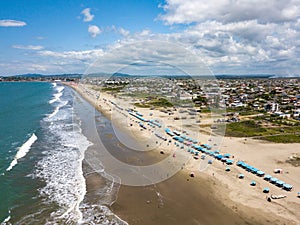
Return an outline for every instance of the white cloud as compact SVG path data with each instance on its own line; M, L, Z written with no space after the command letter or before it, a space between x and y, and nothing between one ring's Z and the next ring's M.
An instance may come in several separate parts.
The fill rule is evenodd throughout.
M294 20L299 16L300 8L299 9L300 0L251 0L253 1L245 0L213 0L207 1L185 0L167 0L165 5L161 6L166 13L158 17L168 24L184 23L187 24L194 22L202 22L208 20L213 20L226 22L233 22L251 20L257 20L260 22L274 22Z
M99 33L100 35L101 31L99 27L95 25L89 25L88 30L88 31L93 38L95 38Z
M20 45L14 45L11 47L18 49L33 50L41 50L45 47L42 46L36 45L26 45L28 46Z
M26 23L22 21L10 20L0 20L0 26L5 27L22 27L26 25Z
M85 15L84 16L83 21L85 22L89 22L93 20L94 17L95 16L90 13L90 8L84 8L86 9L82 10L81 14Z
M125 28L120 27L118 30L120 34L124 36L128 36L130 32L129 31L124 29Z
M179 24L183 25L184 30L177 33L168 34L168 39L190 45L198 54L203 55L203 59L214 68L226 70L228 68L235 70L240 70L246 73L250 70L261 72L269 71L271 73L293 70L297 74L299 70L299 66L300 48L300 0L216 0L206 1L184 0L167 0L162 7L166 12L158 17L168 25L175 26Z
M94 60L103 55L103 50L101 49L96 49L94 50L76 51L70 51L58 52L46 50L45 51L41 51L38 53L42 56L46 56L58 58L63 59L83 60Z

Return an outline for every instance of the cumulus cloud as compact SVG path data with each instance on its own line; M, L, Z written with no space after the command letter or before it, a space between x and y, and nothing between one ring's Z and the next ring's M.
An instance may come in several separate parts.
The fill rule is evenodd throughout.
M22 45L14 45L11 47L18 49L33 50L41 50L45 47L42 46L36 45L26 45L28 46Z
M93 38L95 38L99 33L100 35L101 31L99 27L95 25L89 25L88 30L88 31Z
M231 1L225 0L197 1L193 0L167 0L165 5L161 6L166 13L158 17L168 24L200 22L208 20L213 20L226 22L233 22L251 20L257 20L262 23L269 22L274 22L294 20L298 18L300 9L299 6L300 0L254 0L250 1L246 0L235 0Z
M22 21L12 20L0 20L0 26L5 27L22 27L26 25L26 23Z
M268 70L272 73L279 71L284 71L292 65L297 65L297 60L300 56L300 51L298 50L300 46L300 22L299 18L300 12L300 0L255 0L251 1L245 0L216 0L206 1L184 0L168 0L161 6L165 12L157 17L167 25L174 26L178 24L183 25L184 30L177 33L168 34L169 39L190 45L198 54L202 54L204 59L215 68L222 68L239 69L247 72L245 68L256 70Z
M82 10L81 14L85 15L84 16L83 21L85 22L89 22L93 20L94 17L95 16L90 13L90 8L84 8L86 9Z

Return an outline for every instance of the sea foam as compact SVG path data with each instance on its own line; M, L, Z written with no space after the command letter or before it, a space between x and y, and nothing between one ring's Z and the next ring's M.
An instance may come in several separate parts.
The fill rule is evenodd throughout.
M36 135L33 133L31 137L20 147L13 160L10 164L10 165L6 170L6 171L10 171L15 165L17 165L19 159L20 159L26 156L26 155L29 151L33 143L38 139Z

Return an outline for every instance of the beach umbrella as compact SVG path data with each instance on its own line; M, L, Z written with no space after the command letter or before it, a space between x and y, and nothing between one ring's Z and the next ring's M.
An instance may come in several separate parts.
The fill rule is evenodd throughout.
M256 182L255 181L251 181L250 185L252 186L256 186Z
M239 173L238 178L243 179L244 178L244 174L240 174Z
M230 167L226 167L225 171L228 171L226 172L230 171Z
M214 153L219 153L221 151L219 150L215 150Z
M263 191L265 193L269 193L270 189L269 191L269 188L264 188Z
M212 160L208 160L208 164L212 164Z
M298 198L300 198L300 192L298 192L297 195Z

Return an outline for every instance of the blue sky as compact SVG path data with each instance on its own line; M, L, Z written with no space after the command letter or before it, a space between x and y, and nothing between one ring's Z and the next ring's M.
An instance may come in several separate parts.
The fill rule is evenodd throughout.
M56 74L63 73L83 73L96 60L116 48L121 48L126 58L153 58L153 50L161 45L157 41L169 42L171 46L162 48L160 52L162 59L168 54L172 63L180 65L182 58L177 63L175 59L174 42L197 55L216 74L232 74L267 73L283 75L299 75L300 15L300 0L256 0L250 1L242 0L238 1L216 0L209 1L195 0L122 0L112 1L96 0L92 1L30 0L25 1L3 0L0 3L0 75L10 75L28 73ZM150 40L142 51L137 52L134 43ZM123 61L119 56L116 60Z

